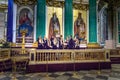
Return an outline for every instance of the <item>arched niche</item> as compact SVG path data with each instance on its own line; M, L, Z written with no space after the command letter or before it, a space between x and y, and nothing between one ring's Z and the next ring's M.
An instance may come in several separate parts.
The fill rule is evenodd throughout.
M108 38L108 15L107 8L107 4L105 4L98 13L98 20L99 18L98 22L99 20L98 27L98 41L101 46L104 46L105 44L105 42Z

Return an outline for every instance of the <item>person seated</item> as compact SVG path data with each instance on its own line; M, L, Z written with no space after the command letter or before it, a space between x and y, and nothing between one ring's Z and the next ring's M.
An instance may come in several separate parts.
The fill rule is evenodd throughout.
M67 49L68 49L68 46L69 38L68 36L64 42L64 47L62 48Z
M52 48L53 49L57 49L57 42L58 44L57 38L54 38L54 44Z
M49 45L51 49L53 48L54 44L54 36L51 36L50 41L50 45Z
M63 49L63 42L61 38L58 38L58 42L57 47L59 49Z
M48 45L48 41L46 37L44 37L43 42L44 49L50 49L50 47Z
M75 49L80 49L79 44L79 39L76 38L75 43Z
M71 34L68 44L68 48L70 49L74 49L75 47L75 43L73 39L72 40L72 36Z
M38 49L43 49L43 41L41 37L39 37L38 40Z

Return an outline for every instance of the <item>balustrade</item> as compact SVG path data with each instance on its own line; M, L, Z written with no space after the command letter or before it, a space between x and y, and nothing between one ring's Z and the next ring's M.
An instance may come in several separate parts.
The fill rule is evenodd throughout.
M0 52L0 59L3 56L8 56L9 58L11 57L15 57L19 58L20 56L24 58L29 58L29 63L32 64L42 64L47 62L50 63L63 63L78 62L87 62L94 61L92 62L96 61L97 63L98 59L100 61L110 61L110 50L102 49L87 49L71 50L65 49L59 50L55 50L49 49L51 50L47 50L41 49L43 50L37 49L25 49L25 54L23 54L21 53L22 49L17 48L13 48L11 49L1 49ZM9 54L6 55L5 53L9 53ZM11 52L11 56L10 56L10 52Z
M88 49L74 50L63 50L65 49L61 50L38 50L34 49L36 50L30 50L29 57L30 55L29 59L30 57L30 64L37 64L35 63L40 64L42 64L47 62L50 63L62 63L77 62L86 62L84 61L88 62L93 61L91 62L97 61L95 62L100 61L109 61L109 53L111 52L107 51L107 53L105 49L95 49L97 50L92 49Z

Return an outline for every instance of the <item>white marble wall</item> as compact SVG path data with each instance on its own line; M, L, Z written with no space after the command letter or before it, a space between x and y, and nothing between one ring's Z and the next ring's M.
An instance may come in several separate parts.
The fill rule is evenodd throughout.
M4 35L5 31L5 16L4 12L0 12L0 39L4 39L5 37L5 33Z

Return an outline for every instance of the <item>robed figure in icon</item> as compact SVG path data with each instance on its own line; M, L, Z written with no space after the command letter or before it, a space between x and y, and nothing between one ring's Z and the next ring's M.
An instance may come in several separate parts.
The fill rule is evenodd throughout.
M59 20L56 14L57 13L53 13L53 15L50 20L49 28L49 32L48 37L50 40L51 36L55 36L60 34L60 25Z
M86 33L85 28L85 22L83 21L82 14L80 13L78 13L78 16L74 23L74 35L80 40L85 40Z
M31 36L31 35L33 31L32 22L30 18L28 17L28 13L26 11L23 16L20 17L19 22L18 35L21 36L20 30L21 31L22 30L26 30L27 32L26 31L26 36Z

